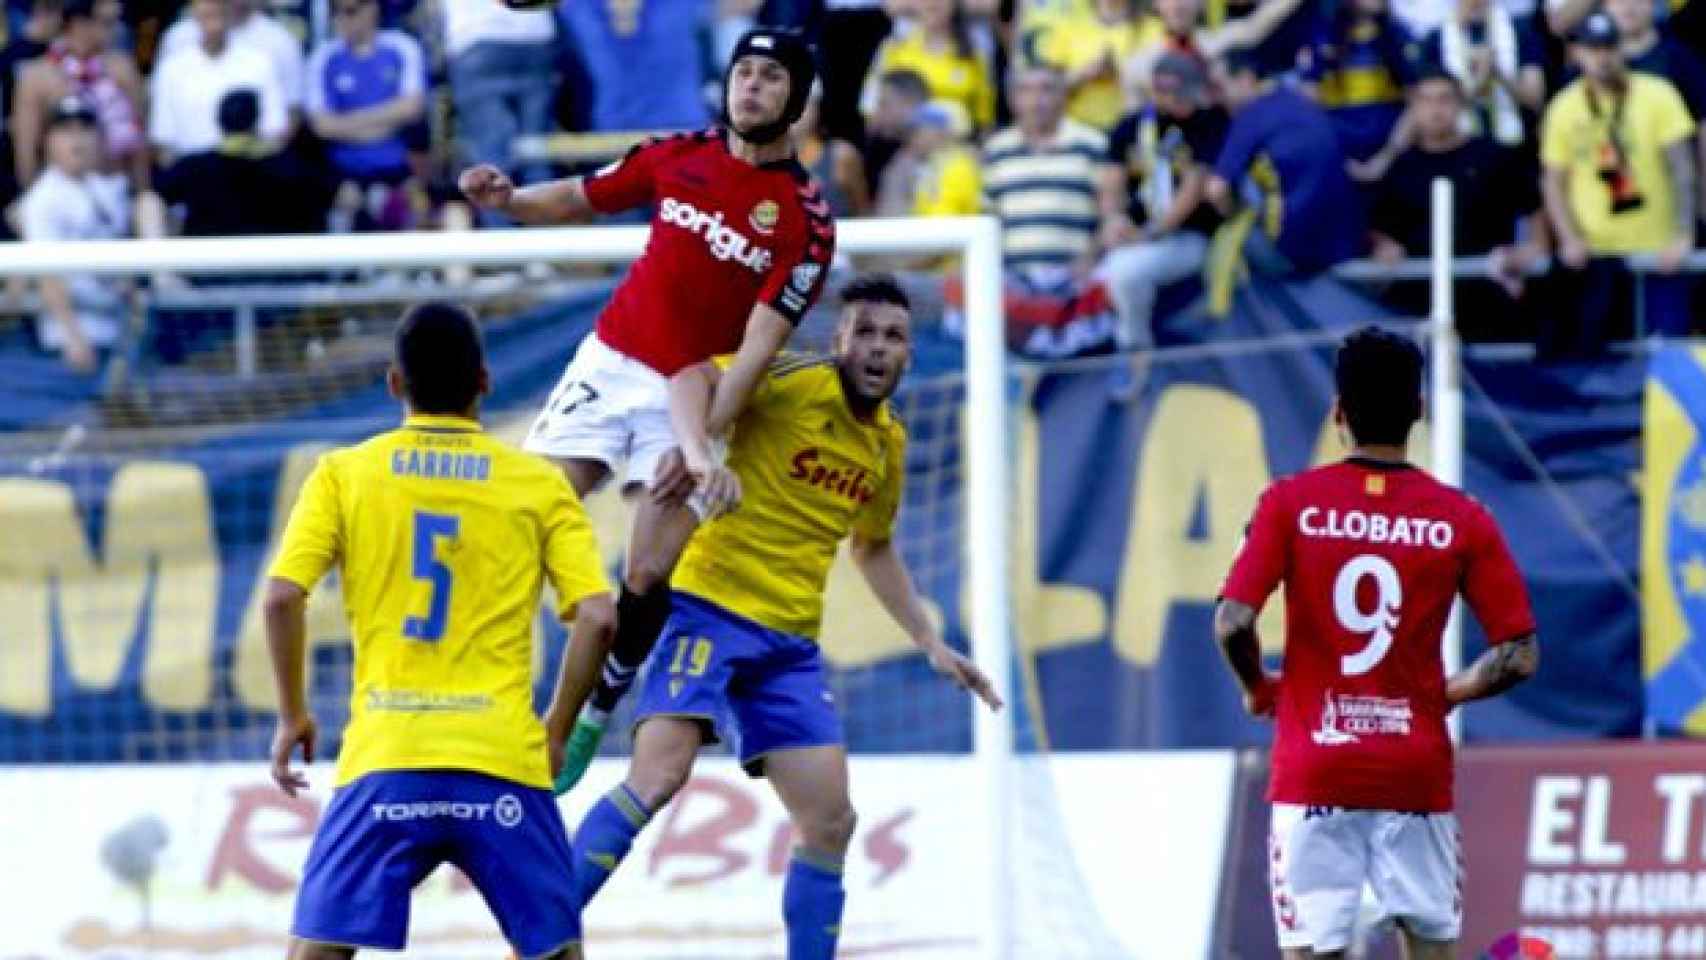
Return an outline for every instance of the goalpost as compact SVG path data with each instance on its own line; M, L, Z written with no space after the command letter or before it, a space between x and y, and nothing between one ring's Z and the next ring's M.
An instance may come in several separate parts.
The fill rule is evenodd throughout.
M1000 229L993 217L853 220L838 224L838 250L850 254L957 254L965 290L966 462L963 561L971 598L968 630L973 658L1011 704L1013 646L1009 568L1011 499L1007 357L1001 308ZM641 225L521 229L462 233L420 232L348 235L11 243L0 261L0 277L29 277L57 274L136 276L165 272L228 274L314 269L419 268L458 265L493 267L535 263L627 263L640 255L650 229ZM1009 870L1014 744L1011 710L993 714L971 699L973 746L989 820L986 860L980 864L985 938L978 953L994 960L1010 957L1015 939Z

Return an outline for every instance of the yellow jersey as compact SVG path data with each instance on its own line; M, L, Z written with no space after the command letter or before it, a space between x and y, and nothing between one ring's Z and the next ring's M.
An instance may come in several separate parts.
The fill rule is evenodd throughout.
M982 202L981 172L976 154L969 149L955 145L948 145L932 154L923 164L914 193L913 215L923 217L974 216L981 212Z
M954 101L961 105L976 127L983 131L991 130L995 117L995 91L988 66L981 55L963 56L951 49L938 51L925 46L923 30L915 29L908 33L887 38L880 45L868 74L860 105L867 115L874 111L880 79L887 72L903 69L915 71L925 80L931 99Z
M1568 203L1589 249L1597 253L1620 254L1657 251L1668 245L1677 234L1675 195L1664 156L1665 148L1693 135L1695 124L1676 89L1662 77L1631 71L1622 111L1590 99L1585 80L1578 80L1556 95L1544 114L1540 156L1545 167L1566 170ZM1602 171L1616 168L1615 152L1610 134L1613 115L1621 114L1620 134L1625 160L1618 204Z
M555 590L561 617L569 618L579 600L610 590L589 521L564 475L548 462L491 438L465 417L410 415L401 428L322 457L308 478L290 516L271 575L310 590L334 564L339 570L355 648L350 718L338 759L336 783L340 786L372 771L435 768L474 771L542 789L550 786L545 730L532 704L533 628L547 577Z
M884 402L869 422L857 419L849 407L833 360L788 355L774 362L736 423L729 440L727 465L740 479L744 493L738 509L703 525L692 538L674 574L671 585L771 629L815 640L820 630L825 586L839 543L851 533L878 543L890 539L905 483L905 431Z
M1086 67L1108 54L1115 66L1115 76L1103 76L1083 84L1071 93L1066 112L1074 120L1104 132L1111 131L1126 111L1126 99L1120 76L1123 67L1134 55L1163 43L1167 34L1159 17L1148 15L1117 24L1109 24L1092 15L1060 18L1041 32L1036 45L1036 55L1042 61L1056 66L1068 74Z

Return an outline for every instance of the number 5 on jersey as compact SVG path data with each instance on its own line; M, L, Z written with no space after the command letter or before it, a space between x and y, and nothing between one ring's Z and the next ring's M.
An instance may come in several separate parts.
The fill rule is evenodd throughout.
M432 642L441 640L446 630L453 579L451 569L437 557L437 549L440 538L454 538L459 532L459 516L417 511L414 515L412 574L415 579L427 581L431 589L427 616L423 618L413 616L405 617L402 634L411 639Z
M1403 600L1402 587L1397 570L1390 561L1376 554L1361 554L1348 561L1337 576L1333 590L1334 610L1339 623L1349 632L1370 637L1368 642L1360 651L1341 657L1341 673L1347 677L1365 674L1372 670L1390 651L1399 619L1399 609ZM1364 578L1374 578L1376 592L1374 608L1368 611L1361 609L1357 598Z

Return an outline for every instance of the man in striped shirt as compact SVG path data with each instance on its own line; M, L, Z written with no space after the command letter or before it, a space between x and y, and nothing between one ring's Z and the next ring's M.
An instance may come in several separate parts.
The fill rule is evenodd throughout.
M992 136L983 150L986 208L1001 220L1004 230L1004 262L1010 273L1069 271L1082 280L1096 261L1098 210L1095 185L1097 168L1107 151L1105 135L1065 117L1066 91L1065 77L1057 67L1039 64L1021 67L1013 73L1009 89L1016 123Z

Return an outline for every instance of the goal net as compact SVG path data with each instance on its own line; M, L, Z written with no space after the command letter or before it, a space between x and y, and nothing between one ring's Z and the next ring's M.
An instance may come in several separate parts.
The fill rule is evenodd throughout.
M395 426L399 413L383 387L393 320L406 305L437 297L472 303L485 322L494 387L483 417L495 434L518 443L609 291L614 268L638 253L645 234L637 227L474 234L23 246L0 270L20 276L69 266L124 282L124 330L98 377L75 376L29 348L35 305L27 295L0 306L0 372L9 383L0 439L0 789L17 808L0 827L0 846L41 868L0 882L25 921L0 939L0 955L277 956L308 841L329 794L330 770L347 718L352 653L335 574L309 604L310 695L323 735L309 794L291 801L269 784L264 765L276 714L259 605L266 569L297 491L320 453ZM920 358L894 403L909 432L908 480L898 544L950 642L971 653L1007 692L1010 710L993 717L931 671L843 556L832 573L823 641L850 748L860 825L849 853L843 948L855 956L1124 957L1075 863L1086 838L1069 832L1013 669L1013 562L1035 548L1011 499L1028 482L1012 470L1010 411L1029 387L1006 369L999 317L997 235L991 221L855 221L841 231L854 268L877 256L957 255L964 275L971 342L962 348L939 335L940 305L931 282L919 285ZM585 916L589 946L601 957L751 957L783 954L779 891L793 837L771 791L713 752ZM502 942L467 880L446 869L416 891L410 956L491 957ZM569 825L626 771L628 698L593 772L562 804ZM613 485L587 500L606 562L618 570L632 512ZM542 609L536 690L542 697L567 639ZM827 349L840 270L793 346Z

